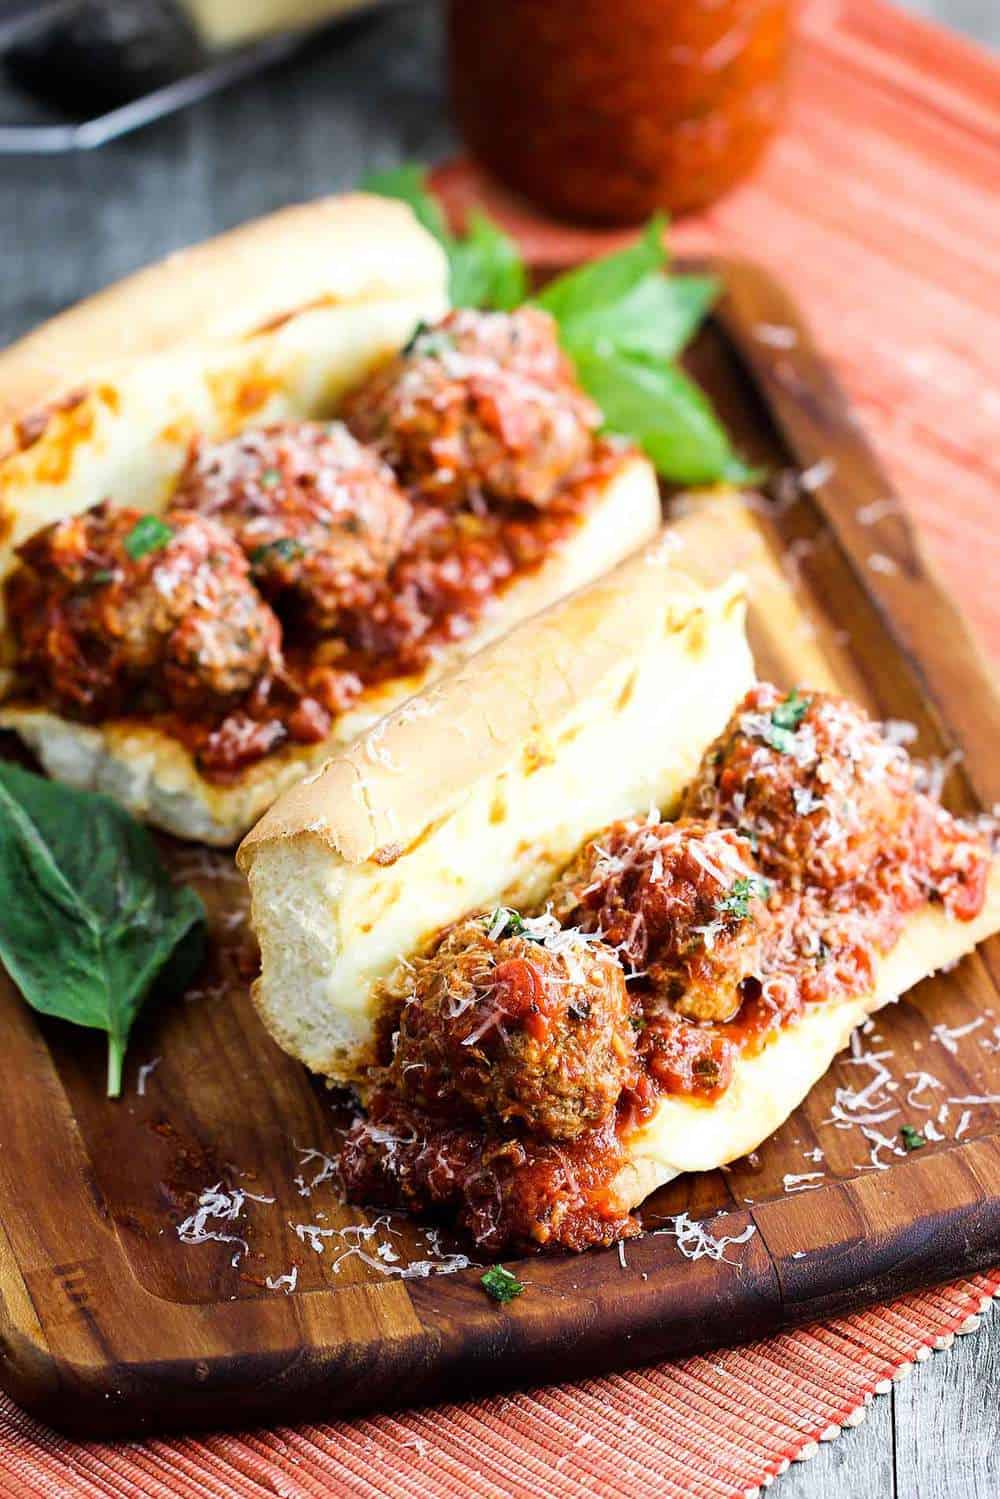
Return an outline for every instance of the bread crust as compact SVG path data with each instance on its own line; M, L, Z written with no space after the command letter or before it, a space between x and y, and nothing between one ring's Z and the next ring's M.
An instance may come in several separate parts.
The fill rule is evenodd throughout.
M745 597L739 578L708 592L672 567L676 538L666 534L605 577L508 633L458 671L389 716L278 801L241 845L237 860L250 879L253 922L262 948L262 975L253 992L259 1012L278 1043L313 1069L341 1083L357 1083L371 1055L379 1006L378 987L403 957L467 912L504 899L520 906L536 902L591 832L652 805L672 811L701 756L751 682L754 670L744 635Z
M460 787L499 774L513 753L587 695L595 680L631 655L652 621L658 622L664 598L667 628L680 635L704 607L704 594L689 577L670 566L670 550L660 540L595 583L512 632L401 711L391 714L329 761L319 774L302 782L267 813L243 841L237 855L239 866L249 871L263 846L305 834L320 840L346 864L362 865L393 847L406 848L441 817ZM727 590L727 607L742 610L742 591L737 581ZM364 799L351 793L358 784L364 784Z
M425 295L442 302L446 276L444 252L403 203L359 193L288 206L194 246L176 252L85 299L0 352L0 430L91 382L95 367L143 358L185 345L248 336L319 303L338 305Z

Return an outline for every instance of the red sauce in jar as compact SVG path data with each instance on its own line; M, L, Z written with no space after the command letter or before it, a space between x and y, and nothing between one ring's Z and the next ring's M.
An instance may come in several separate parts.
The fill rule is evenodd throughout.
M586 222L633 223L659 208L677 212L698 208L716 199L754 165L780 120L793 19L793 0L528 0L486 6L450 0L451 89L460 126L471 149L502 180L552 210Z

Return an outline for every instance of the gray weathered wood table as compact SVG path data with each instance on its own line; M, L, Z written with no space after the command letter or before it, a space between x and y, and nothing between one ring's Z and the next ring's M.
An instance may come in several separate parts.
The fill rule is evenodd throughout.
M348 187L365 170L404 159L435 159L455 145L441 84L440 38L433 12L404 10L379 21L353 24L336 41L255 82L94 154L40 161L0 161L0 345L85 293L157 256L288 201ZM783 1499L918 1499L986 1499L1000 1494L1000 1324L994 1323L929 1360L872 1407L866 1422L781 1479L775 1491ZM995 0L912 0L914 8L965 27L984 41L998 40L1000 12Z

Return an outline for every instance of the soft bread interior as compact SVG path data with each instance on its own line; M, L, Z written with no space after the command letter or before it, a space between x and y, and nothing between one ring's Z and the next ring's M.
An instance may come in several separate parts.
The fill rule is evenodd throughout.
M419 676L387 681L365 692L353 709L336 720L330 735L318 745L286 747L248 768L234 785L222 786L203 779L190 752L176 740L139 721L124 720L91 726L69 721L46 708L12 701L0 707L0 727L13 728L37 755L48 774L73 786L108 793L136 816L177 835L220 846L233 845L281 793L322 764L336 750L433 679L550 602L582 586L636 549L656 531L661 511L655 473L642 457L628 459L611 477L581 524L539 570L514 582L494 602L472 635L440 651L431 668Z
M968 923L951 918L941 906L928 906L911 917L896 945L879 962L875 990L844 1003L812 1005L798 1023L783 1030L756 1055L738 1060L731 1085L720 1100L705 1105L677 1095L662 1098L652 1118L628 1139L629 1160L612 1185L621 1211L628 1211L682 1172L710 1170L750 1153L785 1121L827 1070L858 1024L925 978L967 955L977 944L1000 929L1000 863L993 870L984 907L976 918Z
M371 1054L379 982L441 927L502 897L520 904L538 900L587 835L615 819L655 805L669 809L754 675L744 632L745 601L739 580L705 592L671 568L669 535L611 574L506 636L436 688L409 703L277 803L241 847L239 861L250 877L253 923L261 944L262 972L254 990L257 1007L278 1043L314 1070L342 1082L352 1081Z

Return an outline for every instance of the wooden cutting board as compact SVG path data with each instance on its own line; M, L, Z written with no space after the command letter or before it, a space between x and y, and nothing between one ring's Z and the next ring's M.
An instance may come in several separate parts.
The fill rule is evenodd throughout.
M528 1290L505 1308L486 1298L475 1267L446 1272L460 1246L416 1224L342 1207L323 1169L344 1125L331 1094L275 1048L254 1016L247 990L256 963L241 880L229 858L173 843L172 866L199 887L212 912L213 956L196 989L136 1026L121 1102L104 1098L101 1038L34 1017L6 981L0 987L6 1059L0 1101L0 1384L50 1424L84 1436L306 1418L620 1366L748 1338L987 1266L1000 1248L1000 1107L977 1100L1000 1094L1000 943L995 942L883 1013L854 1061L842 1058L756 1159L670 1185L643 1209L647 1235L619 1250L513 1263ZM1000 703L960 617L929 572L908 525L785 294L765 273L747 264L720 264L728 295L689 359L748 455L771 468L770 498L681 505L679 561L709 579L740 566L751 581L751 635L760 672L784 684L837 685L881 716L913 722L919 751L947 769L945 801L968 811L1000 801ZM857 1088L885 1073L881 1096L899 1111L880 1127L893 1140L903 1122L943 1137L903 1158L830 1120L835 1088ZM200 1192L216 1185L246 1194L238 1217L203 1225L229 1238L183 1243L177 1228L195 1212ZM686 1258L676 1237L680 1212L730 1238L754 1231L718 1258Z

